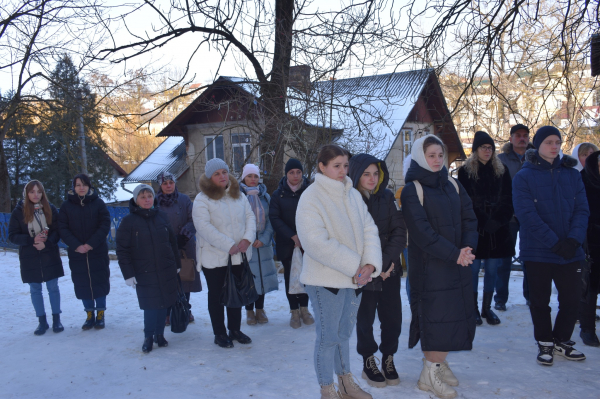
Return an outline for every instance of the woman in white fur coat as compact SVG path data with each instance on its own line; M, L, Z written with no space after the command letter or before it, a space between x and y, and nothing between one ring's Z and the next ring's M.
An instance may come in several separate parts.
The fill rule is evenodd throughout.
M229 336L225 327L223 306L220 299L226 276L229 257L231 257L233 274L240 277L243 269L241 253L246 253L249 261L253 250L248 250L256 235L256 223L254 214L246 197L241 193L237 180L229 174L229 167L222 159L214 158L207 162L205 172L201 177L199 184L201 192L197 195L194 201L192 215L198 242L196 248L198 268L203 270L208 288L208 308L215 337L214 343L224 348L233 348L233 339L242 344L252 343L251 339L240 331L241 317L241 308L226 308Z
M300 280L305 285L312 304L316 321L315 369L321 389L321 398L338 398L333 379L332 370L337 374L340 392L344 398L372 398L360 388L350 372L349 338L354 327L361 298L360 288L379 275L381 270L382 254L378 230L359 192L353 188L352 180L348 177L349 153L337 145L325 145L320 151L318 157L318 172L312 185L307 188L300 199L296 216L297 233L304 249L303 264Z

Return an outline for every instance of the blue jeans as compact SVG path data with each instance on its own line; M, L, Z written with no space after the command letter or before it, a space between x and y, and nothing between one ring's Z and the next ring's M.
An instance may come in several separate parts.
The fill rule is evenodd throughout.
M106 296L101 297L90 300L85 300L87 299L82 300L83 305L86 312L91 311L102 311L106 310Z
M357 315L362 295L356 296L355 289L339 289L337 295L323 287L306 285L305 289L311 301L316 324L316 338L314 356L314 364L319 384L325 386L334 383L332 370L338 375L344 375L350 373L349 339L356 323Z
M152 309L150 310L144 310L144 333L146 338L151 337L154 335L164 335L165 324L165 320L167 315L167 309Z
M497 270L502 264L505 258L492 258L483 260L485 273L484 276L484 287L483 292L493 292L496 285ZM479 271L481 267L482 259L475 259L471 265L473 286L473 291L477 292L478 287L479 275Z
M411 301L410 290L410 285L408 275L409 268L408 259L408 251L407 246L403 251L404 258L406 263L407 275L405 279L405 284L408 300L410 306Z
M41 317L46 315L45 310L44 301L42 293L42 283L29 283L31 299L36 313L36 316ZM52 310L52 314L61 314L60 303L60 293L58 283L58 278L54 279L46 282L46 287L48 291L51 306Z

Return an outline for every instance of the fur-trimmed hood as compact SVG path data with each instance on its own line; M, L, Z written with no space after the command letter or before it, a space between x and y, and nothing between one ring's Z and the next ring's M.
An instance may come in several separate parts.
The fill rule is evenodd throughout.
M482 164L478 159L477 153L475 152L468 157L463 166L469 177L476 179L478 178L478 172L479 168ZM494 153L487 165L491 165L493 168L495 176L500 177L502 176L505 170L505 166L504 165L495 153Z
M200 178L199 183L199 187L201 192L211 199L217 201L223 198L226 194L230 197L237 200L240 196L240 189L239 184L235 178L231 175L229 175L229 185L224 189L214 184L211 179L210 179L203 174Z
M506 154L508 154L512 152L513 151L513 147L512 143L508 142L502 146L502 152ZM531 142L528 142L527 146L527 150L535 148Z
M528 149L525 155L525 162L537 168L550 169L543 166L549 165L547 162L541 163L543 160L539 155L538 150L534 149ZM574 168L578 164L577 160L568 155L564 154L561 159L559 156L557 161L556 159L550 166L550 168L554 168L560 166L571 168ZM527 165L525 163L524 167Z

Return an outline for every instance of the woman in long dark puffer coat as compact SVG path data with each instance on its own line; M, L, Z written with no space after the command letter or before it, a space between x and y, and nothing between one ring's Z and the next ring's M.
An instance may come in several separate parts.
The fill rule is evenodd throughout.
M129 203L130 214L123 218L117 232L116 242L117 246L116 254L126 284L136 289L139 305L144 312L144 331L145 337L142 349L145 354L153 349L153 341L157 342L159 347L165 347L169 345L164 337L165 321L167 310L177 301L178 280L177 273L181 266L176 236L172 229L167 217L158 207L158 203L155 199L153 190L149 185L141 184L133 190L133 197Z
M586 158L584 169L581 172L582 180L585 187L590 213L587 232L587 252L591 260L591 267L586 298L586 302L580 302L579 307L579 317L581 330L580 335L585 345L596 346L600 346L600 342L596 334L596 308L598 293L600 285L600 161L600 151L596 151Z
M441 140L433 135L427 135L415 141L411 150L412 162L406 177L406 185L401 194L402 209L408 232L408 254L410 267L411 303L412 319L410 328L409 347L413 347L420 341L424 353L423 368L418 384L419 389L432 391L439 397L451 398L458 394L451 386L457 386L458 382L445 359L449 351L471 350L475 332L475 320L471 270L469 266L476 257L471 253L477 246L477 220L472 207L472 203L465 189L448 175L446 150ZM419 183L422 189L419 193Z
M357 316L357 352L363 356L363 376L371 386L380 387L399 384L400 380L393 361L393 356L397 351L402 322L402 306L400 292L402 269L400 262L400 255L406 245L406 228L402 214L391 191L387 189L389 174L385 162L367 154L356 154L349 161L349 174L354 186L360 193L378 229L382 252L382 273L363 287L362 297ZM378 346L373 333L373 326L377 312L381 327L381 344ZM382 356L382 373L378 368L374 354L380 349Z
M37 335L43 335L49 327L47 321L42 292L42 283L46 282L53 318L53 331L56 333L64 330L60 320L60 292L57 279L65 275L59 251L58 210L48 202L43 186L39 181L33 180L25 185L23 192L23 200L18 203L11 215L8 230L8 237L10 242L19 246L19 257L22 281L29 284L32 303L40 324L33 333Z
M82 301L87 317L82 327L84 331L92 328L101 329L105 327L104 315L106 308L106 297L110 291L110 275L107 239L111 224L109 212L104 202L99 197L88 176L84 174L79 174L74 177L72 188L68 193L68 198L61 206L59 216L59 226L61 239L68 247L69 264L76 297Z
M196 232L193 222L192 215L193 204L188 196L179 192L176 185L176 178L171 172L162 172L157 178L157 182L159 186L158 192L156 197L160 210L166 214L173 230L177 237L178 248L185 253L186 258L196 260L196 244L194 236ZM202 288L200 276L199 272L194 267L195 277L194 281L183 281L182 285L189 304L191 292L201 292ZM170 325L169 314L171 312L167 312L166 325ZM194 317L190 311L189 321L194 323Z
M501 321L491 309L491 304L495 288L498 268L505 262L510 261L515 252L510 233L509 224L514 212L512 202L512 183L509 172L497 156L495 152L495 144L492 138L482 130L475 133L471 155L458 171L458 179L466 190L473 203L473 209L477 217L479 238L475 253L477 257L471 266L472 271L476 321L477 325L482 325L482 317L486 319L488 324L496 325ZM477 304L479 272L483 260L485 269L482 310L480 315Z

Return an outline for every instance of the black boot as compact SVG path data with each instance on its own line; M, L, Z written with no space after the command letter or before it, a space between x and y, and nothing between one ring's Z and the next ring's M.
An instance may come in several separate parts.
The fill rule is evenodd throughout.
M377 364L380 361L373 355L367 357L363 357L363 365L362 378L367 381L368 385L379 388L387 386L386 380L384 376L380 371Z
M248 344L252 343L252 339L240 331L231 331L230 330L229 335L230 340L235 340L239 342L241 344Z
M483 292L483 302L482 306L481 317L486 318L487 323L491 325L495 325L500 324L500 320L497 316L491 309L491 304L493 296L493 292Z
M234 346L232 341L226 334L222 334L220 335L215 335L214 343L218 345L223 348L233 348Z
M153 338L151 335L150 337L146 337L143 343L142 350L145 353L149 353L153 348Z
M156 342L159 348L160 347L166 347L168 346L168 342L164 337L164 335L160 334L162 335L155 335L154 338L154 342Z
M482 325L482 320L478 307L478 294L476 291L474 294L475 309L474 307L476 324L478 326Z
M600 342L594 330L584 330L582 329L580 333L580 337L581 337L583 342L585 345L597 347L600 346Z
M82 329L85 330L89 330L93 328L95 323L95 318L94 311L87 311L87 317L85 322L82 326Z
M35 335L43 335L49 328L45 314L44 316L40 316L38 317L39 321L39 325L38 326L34 332Z
M95 325L94 328L97 329L104 329L105 327L105 311L102 310L97 312L97 316L95 321Z
M393 360L393 355L387 355L383 354L382 357L383 361L382 368L382 372L386 380L387 385L398 385L400 382L399 376L395 367Z
M60 320L60 314L53 314L53 323L52 328L54 333L56 333L64 331L64 328Z

